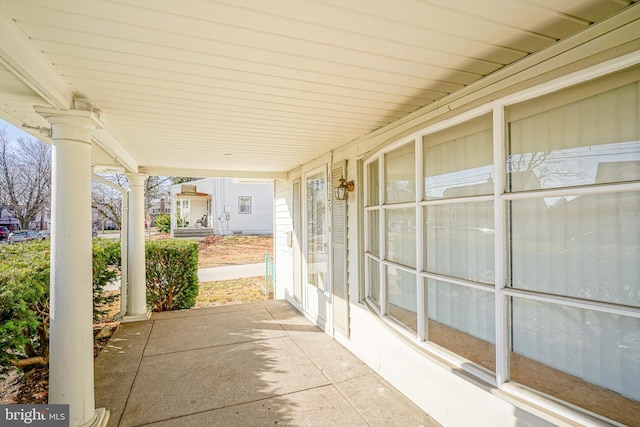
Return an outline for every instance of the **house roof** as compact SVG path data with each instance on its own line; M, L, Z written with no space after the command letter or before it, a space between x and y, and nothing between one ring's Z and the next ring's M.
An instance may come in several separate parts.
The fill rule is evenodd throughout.
M471 86L492 73L578 33L628 7L637 8L634 0L603 1L599 0L531 0L524 2L501 0L466 1L362 0L340 1L282 0L278 1L224 0L213 2L198 0L140 0L132 3L95 0L0 0L0 117L46 140L48 123L34 112L33 105L48 105L64 109L72 107L74 97L87 96L99 110L103 128L94 131L93 165L113 166L160 175L278 178L300 165Z

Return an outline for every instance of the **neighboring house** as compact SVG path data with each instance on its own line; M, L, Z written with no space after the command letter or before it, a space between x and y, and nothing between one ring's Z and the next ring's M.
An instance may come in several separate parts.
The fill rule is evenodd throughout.
M51 223L50 215L44 213L39 215L34 219L34 220L30 222L29 227L29 229L41 231L42 230L49 230L50 228L50 221Z
M0 226L6 226L10 230L19 230L21 229L19 221L12 215L13 209L9 208L0 207ZM47 214L39 214L34 220L30 221L28 229L37 230L46 230L50 229L50 216Z
M6 226L10 230L19 230L20 226L19 221L12 215L11 210L4 207L0 207L0 226Z
M171 196L172 231L173 235L199 235L216 234L221 235L244 234L273 234L273 180L243 180L227 178L207 178L171 186Z
M162 199L152 204L148 210L147 214L151 219L151 225L154 226L156 217L160 214L170 214L170 204L163 197Z
M97 230L115 230L119 229L117 222L111 219L107 218L96 209L92 207L92 229Z

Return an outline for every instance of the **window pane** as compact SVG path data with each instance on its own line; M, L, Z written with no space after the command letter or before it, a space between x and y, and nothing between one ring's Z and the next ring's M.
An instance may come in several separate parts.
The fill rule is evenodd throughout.
M494 246L495 238L494 231L493 202L481 202L479 203L467 203L425 207L425 238L424 246L426 250L424 255L426 271L490 284L494 284Z
M415 201L415 144L410 143L385 155L385 203L395 203Z
M427 283L427 305L428 339L490 370L495 372L495 299L493 293L429 279Z
M306 243L307 241L306 257L307 263L307 282L312 285L324 290L327 283L328 259L328 239L326 209L327 202L326 197L326 179L324 171L308 177L307 178Z
M380 233L379 222L380 212L377 210L368 211L368 246L367 251L379 257L380 255Z
M367 191L367 206L374 206L379 204L379 161L375 160L367 165L367 182L368 186Z
M640 191L626 193L589 195L561 198L540 198L510 202L511 256L511 286L534 291L635 306L640 306Z
M508 129L509 146L507 163L508 191L518 191L640 180L640 130L639 84L635 82L591 96L541 111L535 108L537 104L555 103L563 93L550 95L507 109L507 114L516 117L525 116L509 122ZM530 103L533 110L529 113L518 110L526 110ZM566 93L571 101L574 89ZM594 82L589 82L590 86L594 87Z
M416 210L413 208L404 208L400 209L391 209L386 211L386 259L391 260L404 265L412 267L416 267Z
M367 256L368 273L369 287L369 298L374 301L378 308L380 308L380 272L379 268L380 264L379 262Z
M416 275L391 266L386 266L386 273L387 305L387 313L401 323L413 330L417 332L417 292Z
M512 351L510 355L511 379L574 404L627 424L637 423L640 409L640 319L632 318L546 303L513 298L513 311Z
M493 161L492 126L491 115L487 115L455 127L430 135L425 136L423 141L424 149L425 199L432 199L458 197L493 193Z

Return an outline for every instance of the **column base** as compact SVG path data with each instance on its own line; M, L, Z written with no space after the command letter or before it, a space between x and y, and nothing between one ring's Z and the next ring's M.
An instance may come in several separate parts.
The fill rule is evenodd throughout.
M106 427L110 416L110 411L103 408L97 408L95 411L95 415L92 420L82 426L83 427Z
M128 314L123 317L121 321L123 323L128 323L132 322L145 321L150 319L151 315L151 310L147 310L146 312L141 314L131 315Z

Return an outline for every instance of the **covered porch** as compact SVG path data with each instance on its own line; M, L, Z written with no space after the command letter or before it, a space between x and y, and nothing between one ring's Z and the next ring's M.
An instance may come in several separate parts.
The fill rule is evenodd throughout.
M310 334L332 346L339 342L443 425L600 425L620 421L591 402L570 403L556 387L519 380L510 360L518 327L525 345L548 333L539 348L524 348L550 364L576 333L556 337L555 318L548 314L512 320L520 307L559 308L565 322L579 318L571 309L596 317L605 326L593 329L586 314L579 330L599 333L566 352L566 366L558 367L606 392L625 393L634 410L640 403L638 360L640 314L637 217L640 210L640 178L631 164L612 175L610 164L585 185L563 178L545 188L512 188L519 169L507 169L510 161L540 153L542 167L551 152L577 148L568 156L579 161L581 150L630 146L615 162L640 162L640 5L637 0L417 1L198 1L0 0L0 117L53 146L51 266L50 404L70 404L70 426L107 425L134 425L153 422L180 423L188 416L203 420L214 411L225 420L275 407L274 422L305 423L305 398L322 391L351 398L334 405L345 410L341 424L370 422L355 399L363 394L386 412L395 396L380 398L365 382L348 391L346 385L373 375L331 377L322 346L306 343ZM194 311L148 317L145 298L144 181L149 176L273 179L276 298L288 301L324 330L325 336L293 314L276 315L268 308L235 313ZM90 182L94 170L126 173L128 203L126 320L139 323L125 324L98 362L96 393L91 341L91 229ZM513 241L530 251L551 247L552 237L567 235L566 244L579 255L601 246L619 250L609 259L593 256L593 265L624 273L609 292L612 274L594 281L597 294L582 284L563 290L572 269L583 270L574 258L521 256L554 266L560 279L538 279L538 265L526 264L520 280L511 273ZM483 314L481 337L489 346L489 364L467 353L438 339L431 322L442 307ZM523 236L545 215L511 216L513 204L547 210L542 198L583 200L564 204L563 216L578 204L585 224L581 234L552 232L549 224L572 227L575 221L547 221L535 239L520 239L507 222L519 219ZM564 123L565 102L584 102L594 117L573 115L577 129L603 121L603 141L555 132L553 126ZM232 383L246 373L221 364L226 350L266 362L240 391ZM588 348L594 342L608 352L597 368L574 373L571 355L600 355ZM429 259L451 241L472 249L443 267ZM463 208L492 216L450 233ZM217 336L212 321L234 316L246 328ZM451 209L451 225L429 221L430 212ZM315 416L314 423L330 425L338 409ZM514 121L522 120L521 142L513 142L510 133ZM343 198L334 197L342 179L353 184ZM613 228L620 236L614 245L599 237ZM223 372L230 376L215 382L197 382ZM609 381L608 368L618 368L617 385ZM194 355L204 353L211 364L197 365ZM439 305L433 293L440 288L448 291ZM597 216L589 206L615 207ZM466 180L480 167L481 184ZM605 166L612 159L601 155L590 157ZM479 324L464 316L463 331ZM200 400L204 394L220 396L219 402ZM292 374L301 365L308 378ZM535 119L550 112L543 127ZM229 383L229 390L207 388ZM292 309L276 304L278 314ZM595 109L601 95L609 100ZM588 169L580 162L576 176Z
M212 426L264 425L437 426L436 422L347 350L319 329L283 300L154 314L149 321L123 324L96 360L96 404L111 411L109 426Z

